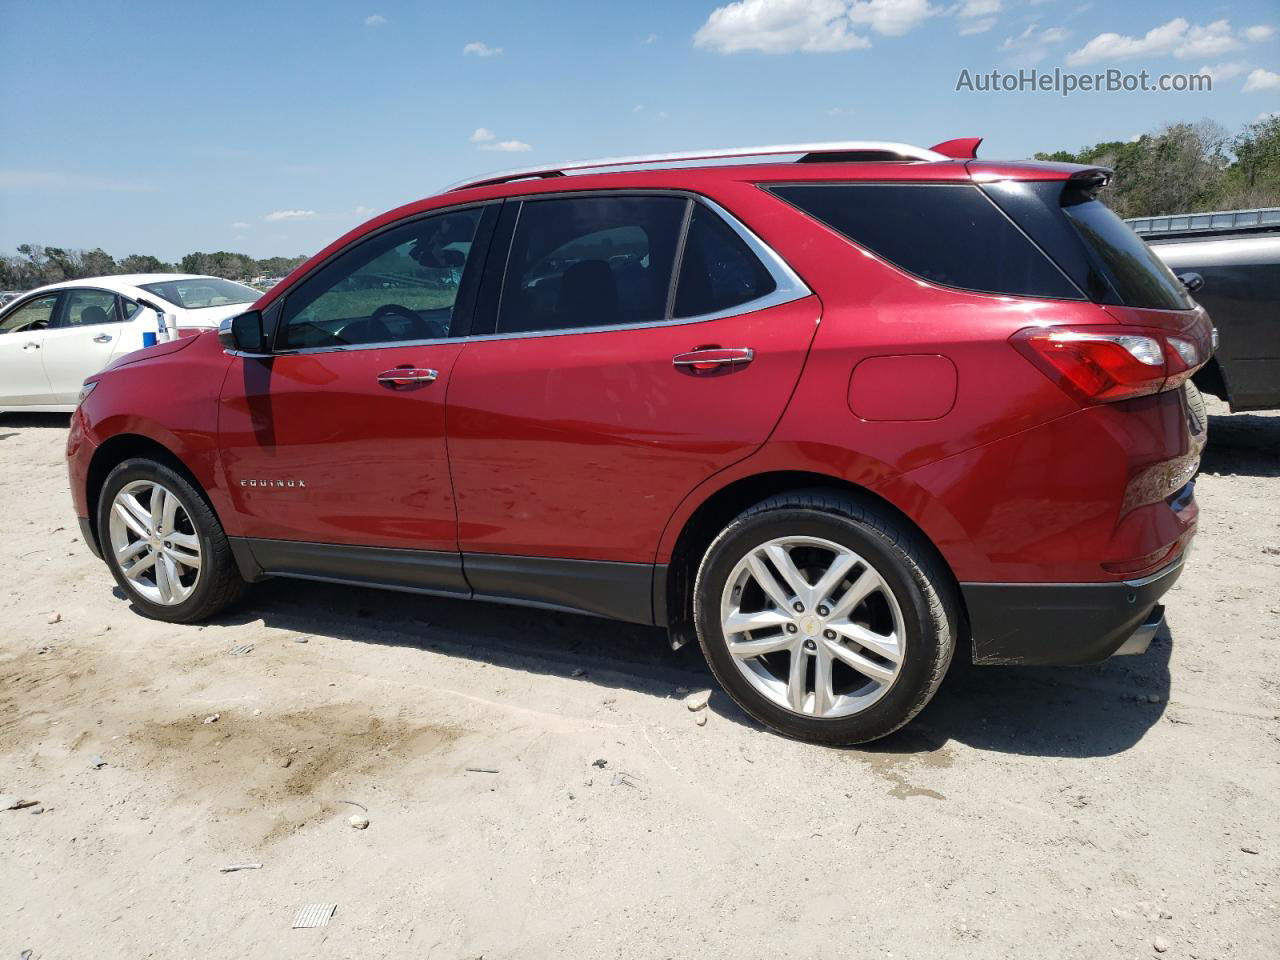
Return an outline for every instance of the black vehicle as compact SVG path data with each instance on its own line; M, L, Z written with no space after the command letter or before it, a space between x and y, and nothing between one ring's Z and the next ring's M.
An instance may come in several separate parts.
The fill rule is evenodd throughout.
M1203 278L1202 287L1191 281L1195 298L1209 311L1218 329L1219 343L1215 356L1193 379L1197 387L1229 403L1233 411L1280 408L1280 207L1131 219L1126 221L1173 271L1184 278L1193 273Z

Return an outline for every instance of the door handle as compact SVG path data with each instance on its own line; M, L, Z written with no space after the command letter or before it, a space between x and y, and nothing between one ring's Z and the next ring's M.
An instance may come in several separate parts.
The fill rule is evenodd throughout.
M40 349L41 345L37 342L29 342L24 345L23 349L25 350Z
M109 343L113 338L108 334L103 333L98 335L93 338L93 342L98 343Z
M379 383L393 387L406 386L418 383L429 383L435 381L438 377L438 370L408 366L395 368L380 373L376 378Z
M708 373L723 369L730 369L748 364L754 359L754 352L752 348L701 347L689 352L676 355L673 359L674 366L694 373Z

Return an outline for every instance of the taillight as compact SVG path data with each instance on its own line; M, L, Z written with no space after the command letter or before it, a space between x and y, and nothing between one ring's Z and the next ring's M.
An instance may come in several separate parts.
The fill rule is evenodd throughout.
M1088 403L1113 402L1157 393L1176 386L1192 375L1208 358L1193 340L1168 335L1160 330L1142 327L1090 326L1037 327L1021 330L1010 339L1013 346L1069 393Z

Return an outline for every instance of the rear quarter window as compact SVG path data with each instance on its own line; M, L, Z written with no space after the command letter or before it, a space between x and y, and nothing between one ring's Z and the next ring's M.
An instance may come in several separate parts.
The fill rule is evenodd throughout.
M975 186L956 184L804 184L771 187L771 192L870 251L911 274L937 284L975 292L1074 300L1085 299L1080 291L1009 218Z

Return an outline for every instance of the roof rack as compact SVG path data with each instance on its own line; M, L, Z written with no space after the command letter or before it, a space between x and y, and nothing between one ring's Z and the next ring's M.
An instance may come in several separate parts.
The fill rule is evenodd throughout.
M1280 230L1280 207L1270 207L1230 211L1215 211L1132 218L1124 220L1136 232L1143 236L1189 235L1246 230Z
M521 179L559 177L573 171L618 167L651 166L658 167L687 162L798 155L801 161L857 160L866 161L945 161L953 158L934 150L896 142L864 141L839 141L720 149L609 158L538 166L504 171L462 181L446 187L443 192L450 192L473 187L492 185Z

